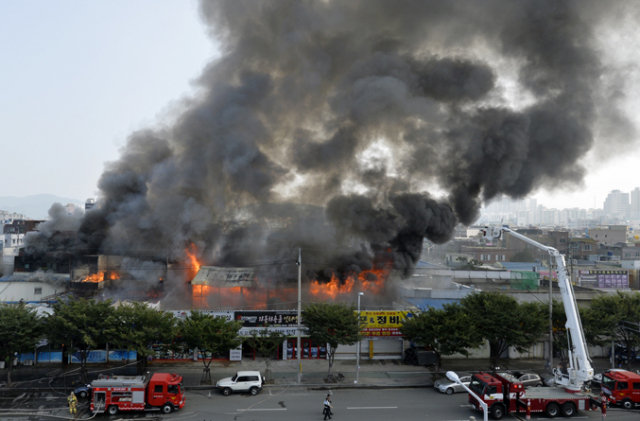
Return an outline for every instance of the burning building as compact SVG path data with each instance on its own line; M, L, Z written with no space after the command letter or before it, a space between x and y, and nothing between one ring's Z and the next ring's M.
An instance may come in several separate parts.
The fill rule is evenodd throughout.
M168 300L180 308L195 296L184 286L196 276L188 253L194 253L203 267L257 268L253 291L266 291L259 301L247 296L247 286L237 291L246 302L268 303L298 277L298 249L302 249L302 280L310 299L328 299L342 291L364 289L379 297L389 293L388 282L410 276L421 253L423 241L448 242L457 224L473 224L482 203L504 194L519 199L543 186L577 186L583 181L585 154L602 145L625 145L636 131L620 107L625 95L616 72L606 72L609 51L602 48L604 30L617 24L617 16L637 16L623 11L634 3L621 2L493 1L482 2L450 1L395 2L383 0L361 1L289 2L241 1L201 2L200 13L222 54L204 68L194 97L184 102L169 125L133 132L117 161L107 164L98 184L100 193L95 206L77 219L53 210L51 221L41 224L40 233L26 236L27 250L33 253L61 250L77 255L115 255L132 258L128 271L149 282L162 263L168 268L164 285ZM70 225L78 232L74 245L62 246L52 234ZM223 289L208 279L192 285L201 305L207 288Z

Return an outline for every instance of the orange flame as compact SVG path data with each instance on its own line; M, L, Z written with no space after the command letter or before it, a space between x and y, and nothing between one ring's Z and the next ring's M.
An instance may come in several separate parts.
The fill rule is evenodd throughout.
M99 273L88 275L84 280L83 278L82 282L91 282L95 283L102 282L105 280L105 272L99 272ZM107 279L111 280L115 280L120 278L118 274L114 271L110 271L107 276Z
M367 291L377 295L384 290L384 282L389 272L389 269L373 269L360 272L356 277L355 273L349 274L343 282L334 274L329 282L321 282L314 279L311 283L309 291L313 297L320 299L335 299L339 296L349 294L353 291Z
M187 270L188 274L188 279L193 280L200 269L201 265L196 256L197 252L195 245L192 243L185 251L187 258L187 262L188 266Z
M297 297L297 288L290 288L268 289L257 287L251 288L241 287L221 288L204 285L192 285L192 289L193 307L201 309L209 308L210 305L216 308L225 308L261 310L267 309L268 302L272 299L278 299L283 302L292 301Z
M95 283L104 281L104 273L102 272L94 274L92 274L87 276L82 282L93 282Z

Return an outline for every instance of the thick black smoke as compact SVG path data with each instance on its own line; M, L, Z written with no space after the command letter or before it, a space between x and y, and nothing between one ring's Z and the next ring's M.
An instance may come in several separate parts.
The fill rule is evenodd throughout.
M171 128L133 133L119 161L109 164L100 180L99 208L88 213L78 236L89 251L127 249L138 256L146 254L179 260L189 242L216 257L212 263L238 265L294 259L300 246L321 271L356 271L374 267L377 254L385 253L395 267L407 275L420 255L423 237L437 243L449 240L456 223L473 224L482 203L502 194L520 198L540 187L579 184L585 171L579 162L594 144L594 130L618 120L629 134L627 118L596 98L606 98L601 58L595 36L632 3L560 1L411 1L377 0L311 1L233 0L201 2L201 14L222 54L208 65L199 80L200 91ZM282 276L295 275L295 267L288 266ZM505 86L515 84L516 97Z

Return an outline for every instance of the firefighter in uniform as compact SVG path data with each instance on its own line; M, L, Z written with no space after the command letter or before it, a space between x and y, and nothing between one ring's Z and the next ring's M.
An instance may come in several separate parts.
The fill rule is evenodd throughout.
M77 403L78 401L73 391L71 393L68 398L68 402L70 413L71 414L75 416L77 413Z

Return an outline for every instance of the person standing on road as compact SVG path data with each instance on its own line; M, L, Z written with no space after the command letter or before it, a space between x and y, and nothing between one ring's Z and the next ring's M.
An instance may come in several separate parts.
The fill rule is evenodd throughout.
M327 416L330 420L331 418L332 413L331 411L332 407L330 399L330 395L327 395L327 397L324 402L324 420L327 420Z
M70 413L71 414L75 416L76 414L77 416L77 399L73 391L71 393L68 398L68 402Z

